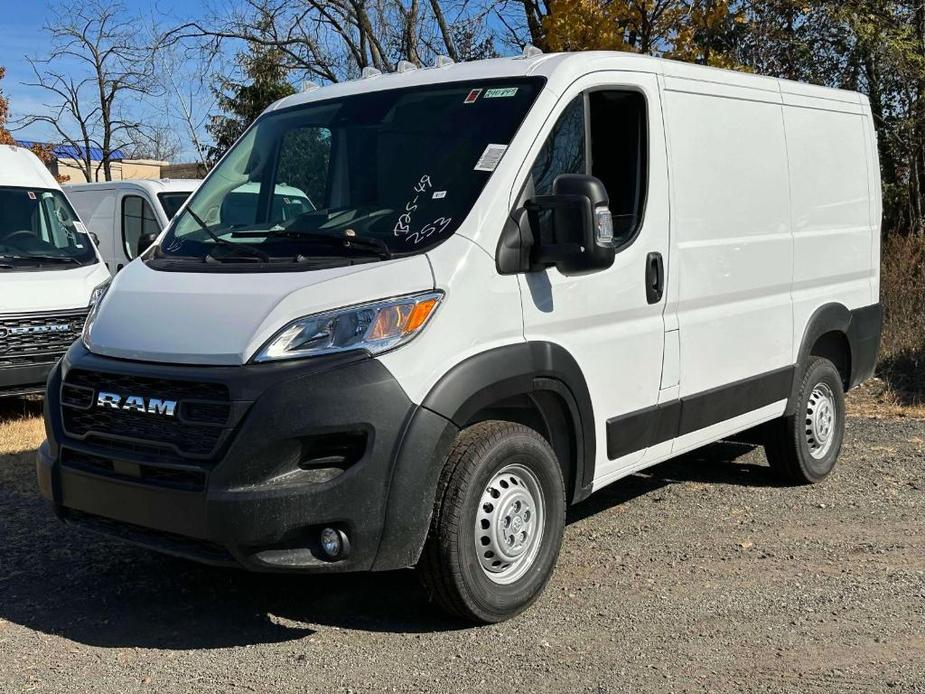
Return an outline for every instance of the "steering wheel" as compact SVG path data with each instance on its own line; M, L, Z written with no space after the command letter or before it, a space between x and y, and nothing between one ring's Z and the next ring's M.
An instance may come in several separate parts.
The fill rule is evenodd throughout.
M2 243L7 243L12 239L19 236L23 237L28 236L32 237L36 239L38 238L36 234L32 231L27 229L23 229L12 232L2 239Z

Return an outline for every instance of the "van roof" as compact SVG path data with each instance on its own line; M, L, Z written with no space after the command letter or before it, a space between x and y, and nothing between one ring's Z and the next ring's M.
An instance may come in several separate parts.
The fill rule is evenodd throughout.
M125 180L105 182L69 184L63 186L66 192L86 192L93 191L126 190L144 191L153 194L169 192L192 192L203 182L198 179L138 179L136 180Z
M56 189L60 186L44 164L28 149L12 145L0 145L0 186L33 187L47 189Z
M772 92L778 92L858 105L866 101L866 97L858 93L833 89L753 74L687 63L633 53L612 51L589 51L569 53L555 53L490 59L384 74L368 78L341 82L281 99L270 106L268 111L305 103L367 92L440 83L473 81L497 78L539 76L547 78L547 87L559 95L577 78L599 70L622 70L651 73L709 83L732 85Z

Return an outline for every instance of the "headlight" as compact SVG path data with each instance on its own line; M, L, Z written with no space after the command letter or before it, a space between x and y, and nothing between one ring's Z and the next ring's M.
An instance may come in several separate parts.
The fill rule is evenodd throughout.
M264 345L253 358L254 363L306 357L356 350L364 350L373 355L395 348L409 341L423 329L443 298L443 292L428 292L311 315L294 321L285 326Z
M110 279L97 286L91 293L88 305L92 310L99 302L103 298L111 283L111 279Z
M84 346L90 349L89 339L91 326L97 315L99 307L103 299L111 284L111 280L107 280L92 290L89 302L89 311L83 329L81 338Z

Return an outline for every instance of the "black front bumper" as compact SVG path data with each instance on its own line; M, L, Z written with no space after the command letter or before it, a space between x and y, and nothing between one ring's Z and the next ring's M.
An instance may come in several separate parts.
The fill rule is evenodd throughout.
M354 355L279 364L232 367L173 366L102 358L75 344L50 376L45 406L47 441L39 450L37 466L40 489L63 520L166 552L210 563L237 564L257 571L338 571L400 568L415 563L426 535L442 454L455 432L451 422L412 403L385 367L379 361ZM180 382L218 384L228 389L230 414L212 453L189 456L160 442L137 437L138 431L150 435L149 419L136 431L132 417L157 418L156 414L124 413L125 431L101 433L86 427L76 436L62 408L62 386L70 374L102 374L140 385L161 384L161 397L170 398L169 387ZM318 537L324 526L342 529L351 541L348 555L335 561L323 556Z
M46 380L55 363L46 363L42 364L26 364L0 367L0 397L11 396L33 393L39 393L44 391Z

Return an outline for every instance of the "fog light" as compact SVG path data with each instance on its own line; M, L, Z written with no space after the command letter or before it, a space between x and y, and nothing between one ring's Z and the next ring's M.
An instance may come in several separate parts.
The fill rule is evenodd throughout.
M320 536L321 546L324 553L329 559L337 559L345 556L349 547L349 543L346 534L341 530L329 527L323 529Z

